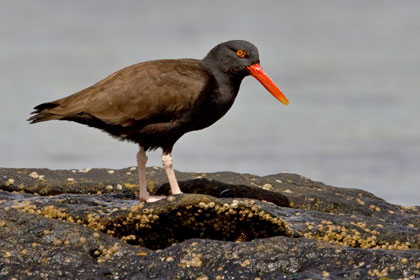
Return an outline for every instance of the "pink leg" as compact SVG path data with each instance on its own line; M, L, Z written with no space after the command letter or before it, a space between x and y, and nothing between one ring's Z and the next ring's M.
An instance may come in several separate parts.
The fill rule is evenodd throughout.
M145 151L141 146L140 149L138 153L137 154L138 172L139 182L139 197L140 201L149 202L153 202L158 200L164 198L164 196L151 196L147 190L146 183L146 165L148 158L146 155Z
M165 151L162 155L161 160L162 158L163 167L167 175L171 190L172 194L177 194L182 193L182 192L179 187L175 174L174 169L173 171L172 157L170 153L165 153Z

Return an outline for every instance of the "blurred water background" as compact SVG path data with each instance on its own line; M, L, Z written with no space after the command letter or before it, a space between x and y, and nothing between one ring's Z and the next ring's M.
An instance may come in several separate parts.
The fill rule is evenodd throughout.
M365 0L343 1L328 0L316 1L169 1L38 0L34 1L0 0L0 167L45 167L54 169L96 167L120 168L135 165L136 145L128 143L120 143L100 131L70 122L49 122L30 126L25 120L35 105L63 97L89 86L120 68L145 60L182 57L202 58L215 44L232 39L247 39L259 47L262 66L292 102L287 107L278 102L253 78L245 78L235 104L225 117L209 128L185 135L174 147L174 167L179 170L209 172L226 170L264 175L288 171L337 186L362 188L396 204L420 205L420 1ZM160 151L149 154L149 165L160 166Z

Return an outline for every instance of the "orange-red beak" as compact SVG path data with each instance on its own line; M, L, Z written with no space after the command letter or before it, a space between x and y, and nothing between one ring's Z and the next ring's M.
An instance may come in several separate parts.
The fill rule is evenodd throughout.
M271 79L264 71L258 63L252 65L247 67L251 75L259 81L274 97L286 105L290 104L288 100L285 96L281 91Z

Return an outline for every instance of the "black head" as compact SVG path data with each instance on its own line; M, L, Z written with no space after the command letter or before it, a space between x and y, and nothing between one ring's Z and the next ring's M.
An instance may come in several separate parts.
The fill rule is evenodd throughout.
M249 42L242 40L235 40L222 43L212 49L203 60L213 71L220 72L224 75L223 76L233 82L239 90L239 86L243 78L248 75L251 75L255 78L277 99L287 105L289 102L281 91L264 71L259 64L259 56L257 48Z
M224 73L236 76L237 75L243 77L249 75L249 70L248 72L247 67L257 63L259 63L259 58L258 49L254 45L247 41L241 40L232 40L220 44L213 48L207 55L204 59L205 62L210 64L214 67L215 66L219 70Z

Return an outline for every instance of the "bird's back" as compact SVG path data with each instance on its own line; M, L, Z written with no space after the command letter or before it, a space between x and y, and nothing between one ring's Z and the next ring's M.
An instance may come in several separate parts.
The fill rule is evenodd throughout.
M170 124L176 126L177 122L183 119L186 113L190 112L195 103L207 86L211 76L199 60L187 59L179 59L177 60L157 60L140 63L122 69L116 72L90 87L64 98L41 104L35 107L34 115L28 120L33 123L50 120L70 120L102 129L117 137L130 140L130 134L137 133L158 133L163 129L170 130Z

